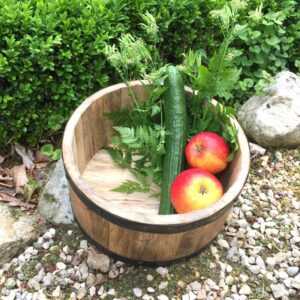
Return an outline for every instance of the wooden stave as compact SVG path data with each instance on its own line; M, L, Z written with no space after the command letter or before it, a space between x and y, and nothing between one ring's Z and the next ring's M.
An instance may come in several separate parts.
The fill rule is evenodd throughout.
M146 264L167 265L176 261L193 256L200 252L205 247L214 240L217 235L222 229L231 210L231 206L218 218L213 222L184 231L173 233L155 233L137 230L129 229L111 222L87 207L75 193L70 185L70 193L72 200L72 207L76 220L84 234L97 248L107 254L128 262L138 264Z

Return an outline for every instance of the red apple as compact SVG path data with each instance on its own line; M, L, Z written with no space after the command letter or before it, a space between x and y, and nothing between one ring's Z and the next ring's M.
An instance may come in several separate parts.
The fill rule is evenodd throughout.
M223 194L223 188L221 183L215 176L208 172L197 168L191 168L180 173L175 179L172 184L171 189L171 201L173 206L178 213L184 213L196 210L205 208L211 205L221 198Z
M193 136L188 143L185 149L185 153L188 164L192 167L202 169L214 174L218 173L222 171L226 168L228 162L229 150L229 146L225 141L223 137L214 132L204 131Z

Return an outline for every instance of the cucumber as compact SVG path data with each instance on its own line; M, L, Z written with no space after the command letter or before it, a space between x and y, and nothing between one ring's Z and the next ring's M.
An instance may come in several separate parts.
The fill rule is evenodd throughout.
M187 118L184 87L183 80L179 70L174 66L169 66L167 69L167 89L164 100L164 109L165 125L167 133L166 140L166 153L164 157L163 164L162 187L159 214L171 214L173 210L170 197L170 191L171 185L177 175L181 172L184 159L184 150L187 138L186 134L187 132Z

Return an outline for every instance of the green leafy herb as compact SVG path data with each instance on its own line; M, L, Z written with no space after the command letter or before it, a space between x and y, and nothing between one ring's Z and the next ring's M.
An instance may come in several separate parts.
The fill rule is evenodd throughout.
M113 190L126 193L139 192L149 192L152 181L160 186L162 179L162 164L165 153L165 140L167 133L164 124L164 104L162 96L166 90L164 84L168 65L161 66L157 61L161 61L155 57L149 57L150 53L157 53L151 44L148 48L142 40L128 35L121 37L119 48L112 46L106 47L106 54L110 62L118 71L125 82L134 76L147 78L152 84L149 93L149 98L143 102L138 102L127 83L130 94L133 98L133 107L106 114L113 122L116 133L112 140L112 144L109 151L114 161L123 168L127 168L136 176L136 181L128 180ZM245 27L235 24L237 11L240 6L238 0L236 0L219 11L214 11L214 16L222 20L222 30L224 34L224 40L212 57L208 59L203 51L189 51L185 57L184 63L180 67L185 74L185 83L191 87L194 93L187 102L187 109L189 113L188 136L190 137L197 133L205 130L219 133L228 141L231 147L231 160L238 147L237 138L237 131L231 119L234 114L233 109L212 101L213 97L223 98L227 99L231 96L231 92L239 78L240 70L234 67L232 60L234 56L230 51L229 47L236 35L242 31ZM147 14L143 17L145 24L141 27L147 32L148 30L152 41L156 41L159 33L152 16Z
M146 186L139 182L130 180L126 180L126 181L116 188L115 187L112 191L124 193L129 194L136 192L149 192L150 190L149 186L146 185Z
M232 55L230 55L229 47L235 37L243 31L246 27L235 24L239 7L243 9L243 5L239 5L240 1L235 1L230 4L226 4L221 10L214 11L213 15L221 19L222 27L224 34L224 39L220 46L214 54L209 60L207 65L203 65L202 54L201 52L188 51L183 64L181 67L186 75L186 80L195 92L190 100L189 110L191 117L189 135L190 137L198 132L205 131L213 131L221 135L227 140L231 147L232 155L238 149L237 134L237 130L231 119L234 115L234 111L231 107L227 107L218 103L215 105L212 101L212 97L223 98L227 99L231 97L231 92L237 83L241 71L235 67L232 61Z

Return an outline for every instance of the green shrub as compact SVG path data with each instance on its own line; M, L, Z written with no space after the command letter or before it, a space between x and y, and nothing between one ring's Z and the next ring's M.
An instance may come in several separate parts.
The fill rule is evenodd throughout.
M127 29L122 23L122 16L115 12L107 10L101 1L64 0L50 1L15 1L11 0L1 2L0 7L0 78L1 82L0 99L1 120L0 129L0 141L3 143L14 140L25 139L30 143L37 143L41 137L51 134L62 127L72 111L82 100L86 96L92 93L97 89L108 84L110 69L102 54L102 50L106 41L112 40Z
M221 38L218 25L210 13L213 9L220 8L226 0L57 0L7 0L0 3L0 145L16 141L34 144L46 139L61 129L72 112L84 98L99 89L120 80L107 61L103 53L105 43L111 44L116 42L122 33L129 33L150 42L141 25L142 15L148 11L155 17L159 28L159 51L162 58L166 61L178 63L182 61L184 52L190 48L201 49L204 55L213 53ZM242 103L272 75L286 67L296 72L300 67L300 4L298 0L264 0L261 10L257 9L261 0L247 0L247 6L238 21L242 24L248 24L246 31L233 44L232 53L235 57L236 66L243 69L240 82L231 101Z
M300 70L299 66L300 50L300 2L297 0L290 0L280 1L271 0L264 1L264 5L256 8L255 1L250 1L253 7L249 6L247 21L248 26L235 45L236 48L239 52L239 56L236 60L237 66L243 69L240 83L236 92L241 102L244 102L255 91L252 89L260 90L271 77L278 72L285 69L289 69L296 72Z

